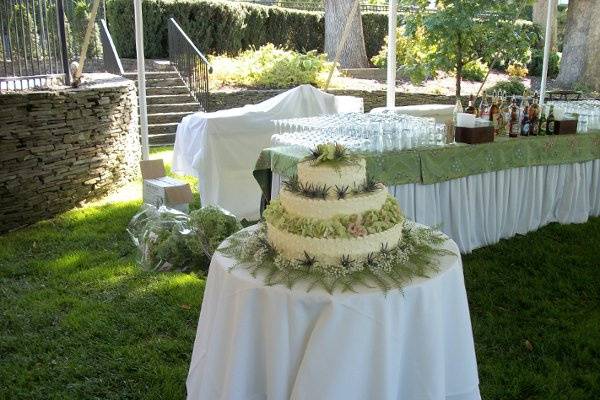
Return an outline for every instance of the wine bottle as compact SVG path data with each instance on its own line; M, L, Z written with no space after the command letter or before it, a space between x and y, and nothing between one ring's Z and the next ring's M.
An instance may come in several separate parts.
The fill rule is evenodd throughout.
M497 102L497 98L493 97L492 100L491 105L489 109L489 120L492 124L492 126L494 131L494 135L498 135L499 131L499 107Z
M474 97L475 96L471 95L470 96L467 108L466 108L465 112L471 114L476 115L476 109L474 103Z
M521 135L524 136L529 136L530 132L529 108L528 100L525 97L523 100L523 107L521 125Z
M518 108L517 106L515 97L513 96L510 107L509 120L509 127L508 129L509 137L518 137L520 129L519 128Z
M537 96L537 92L535 92L533 100L533 104L529 108L530 133L530 135L537 136L539 129L538 123L540 111Z
M544 109L541 106L540 112L540 116L538 126L538 135L546 135L546 118Z
M489 108L486 97L488 96L484 95L483 95L479 110L479 117L483 119L489 119Z
M549 113L547 117L546 124L546 133L547 135L551 135L555 134L555 123L554 110L554 106L550 105Z

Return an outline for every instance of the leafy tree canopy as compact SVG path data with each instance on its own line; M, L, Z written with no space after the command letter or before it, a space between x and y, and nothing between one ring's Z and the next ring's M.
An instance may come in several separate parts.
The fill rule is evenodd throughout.
M437 11L433 12L427 9L429 2L426 0L400 1L407 5L417 5L417 11L406 18L407 34L415 34L422 26L425 40L437 49L428 57L427 62L431 68L456 72L457 84L456 95L460 97L460 84L464 65L478 59L488 64L495 60L508 60L525 64L530 56L530 47L540 41L536 30L530 28L531 22L517 20L524 6L532 2L528 0L437 0Z

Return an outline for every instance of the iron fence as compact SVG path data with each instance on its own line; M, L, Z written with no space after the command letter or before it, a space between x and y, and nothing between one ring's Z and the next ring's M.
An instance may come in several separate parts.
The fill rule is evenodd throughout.
M68 62L65 62L65 55L61 46L62 38L65 34L63 22L59 20L59 15L63 14L63 5L62 0L2 0L0 22L0 53L2 57L2 78L0 78L0 89L24 89L34 86L44 85L48 79L55 78L68 71Z
M78 59L90 13L92 0L0 0L0 90L18 90L49 86L50 82L70 83L69 63ZM107 52L107 57L102 57L106 50L114 49L106 24L101 22L105 11L104 0L102 0L96 19L96 28L92 33L86 56L85 72L109 71L117 74L116 61L116 51Z
M168 22L168 33L169 59L171 63L176 69L193 96L200 104L201 108L206 111L208 108L209 87L208 74L212 72L212 68L205 56L201 53L188 36L177 23L174 18L170 18Z

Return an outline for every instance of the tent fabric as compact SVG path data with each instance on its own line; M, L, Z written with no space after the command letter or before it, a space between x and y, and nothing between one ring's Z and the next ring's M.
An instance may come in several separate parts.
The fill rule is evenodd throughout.
M254 220L259 218L260 189L252 175L255 163L261 151L270 145L271 136L276 133L276 127L272 120L280 119L312 116L342 112L340 105L348 102L336 102L335 96L321 91L309 85L302 85L280 94L259 104L208 113L201 112L184 117L177 130L173 158L173 171L180 174L192 175L199 178L199 188L202 206L217 205L233 213L239 218Z

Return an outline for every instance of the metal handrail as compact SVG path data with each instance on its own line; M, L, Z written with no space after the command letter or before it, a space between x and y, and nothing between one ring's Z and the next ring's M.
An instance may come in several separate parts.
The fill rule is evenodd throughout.
M100 37L103 50L103 61L106 71L118 75L124 75L124 71L121 60L118 54L112 38L108 29L108 27L105 19L100 19Z
M208 109L208 99L209 93L208 78L208 74L212 72L212 67L204 55L199 50L175 20L174 18L170 18L168 22L169 59L171 63L175 68L195 99L200 103L201 108L205 111Z

